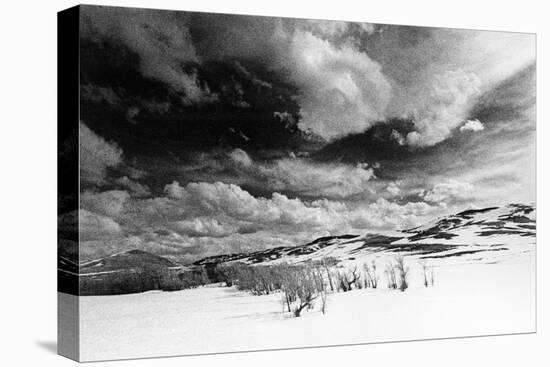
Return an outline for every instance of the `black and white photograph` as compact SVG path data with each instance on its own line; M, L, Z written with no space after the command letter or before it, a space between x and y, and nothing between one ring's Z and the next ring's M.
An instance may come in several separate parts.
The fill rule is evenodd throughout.
M59 63L59 78L73 76L72 98L57 101L78 110L77 118L59 118L58 153L58 229L57 260L60 354L82 361L92 361L331 346L536 332L537 209L536 204L536 35L527 33L297 18L83 5L70 10L76 34L60 33L60 47L76 45L75 64L69 70Z

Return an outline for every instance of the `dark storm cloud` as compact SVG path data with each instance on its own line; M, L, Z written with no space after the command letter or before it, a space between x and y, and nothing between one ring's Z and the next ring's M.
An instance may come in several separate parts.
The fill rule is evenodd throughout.
M275 75L268 74L264 67L242 61L218 62L210 61L200 66L200 80L217 95L216 101L191 105L181 102L185 92L176 91L167 84L143 74L139 66L141 56L116 41L106 40L85 39L82 43L82 69L83 91L82 111L87 123L102 135L113 139L129 154L152 156L181 156L190 151L205 151L221 147L241 147L253 150L285 149L307 143L303 133L297 129L298 107L292 97L296 91L294 87L282 81ZM283 119L277 114L284 114L290 118Z
M534 63L533 63L501 82L492 89L488 91L481 97L472 110L471 114L474 118L478 119L495 128L513 131L519 131L534 130L535 126L534 119L536 95L536 68Z
M182 69L182 64L199 63L199 58L196 52L187 26L185 13L164 11L151 11L139 9L92 7L84 7L81 19L81 36L86 39L94 39L100 41L107 41L118 42L124 45L139 56L138 67L142 75L165 83L176 91L182 93L183 103L187 104L208 102L216 99L216 95L210 92L207 85L200 82L194 69Z
M377 63L351 45L338 47L318 34L340 34L339 27L327 31L329 23L281 21L275 18L267 18L189 13L185 16L175 16L169 12L143 11L120 9L101 8L93 11L84 12L83 52L84 96L87 100L90 115L96 115L99 102L104 102L112 107L110 119L137 123L157 118L164 122L175 119L173 115L184 116L177 122L182 125L211 125L206 129L186 131L183 138L209 135L219 138L212 142L202 141L204 147L219 144L219 140L225 141L228 127L237 123L244 136L248 136L246 129L257 130L258 124L271 138L255 142L262 147L280 136L277 145L285 145L287 140L302 140L303 130L310 130L327 138L361 130L383 117L391 90ZM355 25L355 34L367 34L370 27ZM290 114L292 119L284 121L274 114ZM117 83L109 83L109 78L117 78Z
M524 37L497 33L339 22L212 14L93 7L83 13L84 80L91 81L84 89L92 116L100 100L114 107L110 120L128 121L135 124L159 120L159 124L184 124L183 132L167 128L167 137L177 135L184 145L191 143L191 149L206 149L229 141L232 146L250 149L254 141L261 147L276 138L278 147L290 140L299 145L303 139L299 130L310 131L329 139L360 132L390 118L414 119L415 131L393 136L403 144L414 146L431 146L448 138L456 127L464 123L475 100L486 87L530 58L529 52L511 54L499 46L525 45ZM273 138L250 137L247 130L258 125L262 131L278 125L279 133L265 132ZM274 115L288 112L293 119L276 121ZM494 60L501 62L505 56L508 68L494 68ZM235 142L231 135L233 131L250 144ZM116 77L119 85L109 85L106 76ZM101 60L100 69L94 70L94 60ZM213 137L209 140L195 139L206 135Z

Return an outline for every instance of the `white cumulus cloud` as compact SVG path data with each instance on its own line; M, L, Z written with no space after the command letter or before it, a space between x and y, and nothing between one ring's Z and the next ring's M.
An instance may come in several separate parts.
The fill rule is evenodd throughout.
M460 70L450 71L435 76L427 94L424 99L421 106L414 114L415 131L408 133L406 139L408 145L415 146L432 146L444 140L450 136L452 130L461 124L467 116L472 103L475 96L479 95L480 91L481 82L477 75Z
M384 75L379 64L371 59L366 53L359 51L351 44L344 44L338 47L328 41L317 37L309 32L296 30L291 34L281 34L285 51L279 53L280 57L276 62L276 67L285 71L289 77L300 89L298 100L302 117L299 123L300 128L311 131L327 139L337 138L348 134L361 132L376 122L385 118L385 111L391 96L391 85Z
M278 245L297 245L326 234L359 233L400 229L419 225L441 210L441 203L417 202L399 203L380 198L373 202L358 203L323 199L311 201L294 198L275 192L269 197L255 197L237 185L222 183L194 182L182 185L175 181L165 187L166 196L145 199L114 191L85 194L86 209L80 210L81 231L85 253L90 256L116 250L118 240L121 248L128 248L131 242L136 246L157 252L165 251L171 254L182 254L192 248L197 252L189 258L203 257L208 253L247 251ZM445 195L443 188L439 187L426 197L433 200L436 194ZM102 240L108 247L102 248Z
M469 131L479 131L484 130L484 125L480 121L476 119L477 120L467 120L465 124L460 127L460 131L462 132Z
M194 236L225 237L236 232L236 228L233 226L219 221L213 218L196 218L192 219L175 222L172 226L176 232L194 237Z
M124 208L124 204L129 200L130 196L126 191L120 190L109 190L111 191L97 192L84 191L80 196L80 206L82 208L95 213L111 217L119 217Z
M453 180L449 180L448 182L440 183L435 185L432 190L425 192L423 196L424 200L431 202L437 202L456 201L465 200L472 197L473 193L474 186L468 182L464 182Z

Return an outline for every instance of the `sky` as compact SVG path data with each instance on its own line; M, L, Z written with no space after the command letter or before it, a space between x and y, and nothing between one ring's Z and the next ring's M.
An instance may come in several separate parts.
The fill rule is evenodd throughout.
M79 220L81 259L92 259L135 247L187 263L206 256L302 244L321 236L372 232L381 233L414 227L439 217L470 208L535 202L535 35L528 34L299 19L83 6L80 17L80 199L78 211L61 210L60 225Z

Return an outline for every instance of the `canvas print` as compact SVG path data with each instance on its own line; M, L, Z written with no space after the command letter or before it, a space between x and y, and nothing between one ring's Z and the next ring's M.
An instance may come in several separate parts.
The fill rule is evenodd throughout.
M535 92L535 34L128 8L80 5L59 14L59 189L58 242L59 351L64 355L83 361L264 350L535 332L536 303Z

